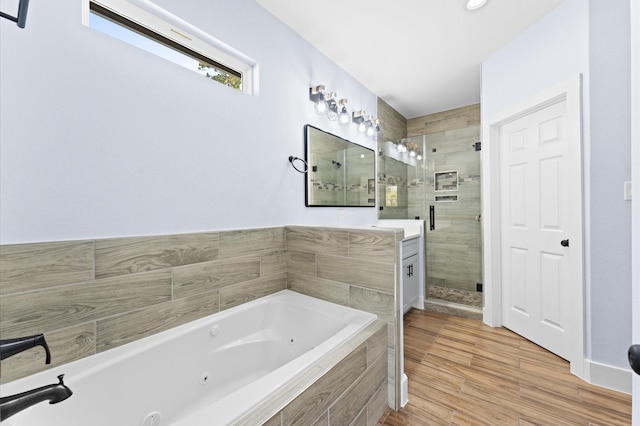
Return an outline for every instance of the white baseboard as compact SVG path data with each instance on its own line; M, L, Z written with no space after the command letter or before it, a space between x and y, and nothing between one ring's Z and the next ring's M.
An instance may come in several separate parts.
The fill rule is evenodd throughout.
M408 402L408 378L406 374L403 374L402 380L401 383L401 407L404 407Z
M592 384L628 394L632 394L632 371L630 370L599 363L586 359L585 362L585 380Z
M417 301L416 302L412 307L423 310L425 309L425 301L424 297L420 296L419 296Z

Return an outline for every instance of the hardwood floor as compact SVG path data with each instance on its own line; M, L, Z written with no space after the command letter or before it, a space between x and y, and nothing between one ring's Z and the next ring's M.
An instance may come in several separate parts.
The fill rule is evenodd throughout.
M570 373L568 362L550 353L527 340L503 328L492 328L479 321L414 309L405 316L405 371L409 378L409 403L400 411L387 410L378 425L383 426L414 425L527 425L576 425L595 426L631 424L631 396L588 384Z

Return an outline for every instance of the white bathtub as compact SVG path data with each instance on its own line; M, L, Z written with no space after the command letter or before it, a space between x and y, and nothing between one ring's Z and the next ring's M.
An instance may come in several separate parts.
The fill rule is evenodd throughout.
M58 374L65 374L65 384L74 392L70 398L57 404L40 403L4 421L2 426L73 426L77 425L108 426L189 426L230 424L261 403L269 395L286 384L376 319L374 315L285 290L120 347L3 385L1 397L57 382Z

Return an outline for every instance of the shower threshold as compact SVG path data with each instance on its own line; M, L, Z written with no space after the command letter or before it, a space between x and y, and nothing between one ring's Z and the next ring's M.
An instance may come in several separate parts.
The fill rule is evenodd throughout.
M482 309L481 307L465 305L440 299L427 299L425 302L425 310L453 315L461 317L482 320Z

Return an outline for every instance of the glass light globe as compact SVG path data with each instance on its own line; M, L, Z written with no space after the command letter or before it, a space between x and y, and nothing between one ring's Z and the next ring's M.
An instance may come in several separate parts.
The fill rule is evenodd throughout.
M327 112L328 107L327 102L323 100L320 100L315 103L314 108L316 114L323 114Z
M347 107L343 107L339 115L338 120L339 124L343 126L348 126L351 122L351 116L348 112L346 108Z

